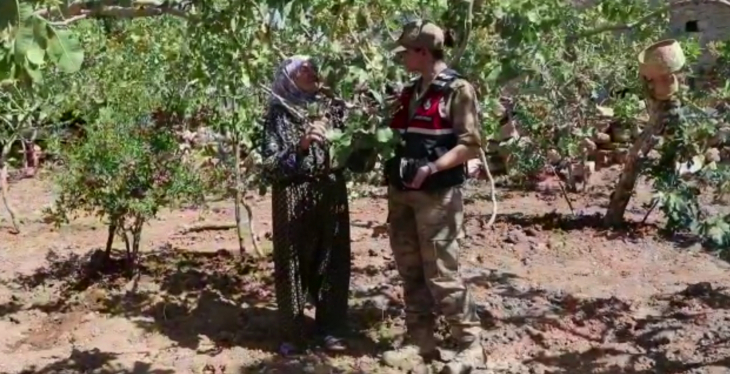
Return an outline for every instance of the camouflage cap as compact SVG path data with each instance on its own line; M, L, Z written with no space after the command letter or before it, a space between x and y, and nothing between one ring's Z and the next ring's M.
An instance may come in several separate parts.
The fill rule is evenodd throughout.
M391 52L398 53L403 52L408 49L425 49L431 51L443 50L445 42L445 33L440 27L429 21L419 20L410 22L404 26L403 31L401 35L396 42L398 46Z

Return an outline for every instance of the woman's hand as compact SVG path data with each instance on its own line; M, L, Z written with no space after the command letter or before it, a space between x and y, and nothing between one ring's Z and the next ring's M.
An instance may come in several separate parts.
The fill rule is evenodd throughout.
M301 138L299 143L300 149L304 151L308 150L313 142L317 142L321 144L325 142L326 138L326 129L324 125L320 123L314 123L308 127L307 131Z

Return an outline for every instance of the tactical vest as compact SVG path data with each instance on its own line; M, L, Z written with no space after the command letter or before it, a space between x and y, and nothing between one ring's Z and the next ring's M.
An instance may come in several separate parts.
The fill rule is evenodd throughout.
M456 146L458 138L455 133L449 117L451 111L446 106L452 93L451 84L460 77L455 71L449 69L439 74L430 85L412 113L409 113L411 99L420 83L420 79L405 87L400 97L400 107L389 126L400 133L403 141L395 150L395 157L385 162L385 177L388 184L401 189L407 189L401 179L400 169L401 159L410 159L419 160L424 163L434 162ZM420 190L436 190L461 185L466 179L467 174L466 165L446 170L430 175L421 186Z

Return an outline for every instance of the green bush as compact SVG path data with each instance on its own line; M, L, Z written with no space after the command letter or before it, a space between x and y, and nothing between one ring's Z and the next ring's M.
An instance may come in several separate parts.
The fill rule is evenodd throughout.
M203 195L200 181L190 165L185 162L176 137L172 129L158 125L149 117L135 121L117 116L110 108L104 108L99 113L98 119L86 128L84 139L69 145L61 153L66 169L58 177L57 183L60 193L51 212L57 223L67 222L72 215L95 215L107 221L109 228L109 237L106 248L107 258L111 251L114 235L120 235L124 240L128 263L131 271L140 247L141 232L145 223L154 218L162 207L173 206L188 202L201 202Z

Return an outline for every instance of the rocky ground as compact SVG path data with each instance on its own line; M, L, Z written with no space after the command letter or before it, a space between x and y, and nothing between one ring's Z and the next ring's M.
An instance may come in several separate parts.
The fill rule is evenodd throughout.
M234 230L187 232L183 229L200 222L230 222L233 216L231 203L215 203L208 212L190 209L166 212L143 231L145 250L137 276L129 280L120 275L121 261L99 269L97 251L105 244L106 228L94 218L82 218L57 229L43 222L42 208L52 202L51 184L40 177L18 181L10 188L11 199L24 221L21 235L11 235L5 211L0 217L0 260L0 373L395 373L379 365L376 355L397 342L402 330L400 285L392 262L383 225L387 213L383 197L377 195L355 199L351 206L354 249L351 322L354 343L351 351L333 358L314 351L304 357L286 358L277 357L271 261L239 257ZM659 237L652 214L644 225L635 224L625 232L601 232L593 215L606 207L607 191L599 184L590 192L573 197L573 207L581 218L571 218L569 208L551 181L544 182L537 193L500 190L500 216L493 228L482 227L490 208L484 187L469 187L463 274L474 290L486 329L484 346L489 354L489 373L730 373L730 276L728 265L690 242L670 241ZM254 198L256 224L269 250L270 204L267 198ZM642 186L628 216L641 222L649 192Z

